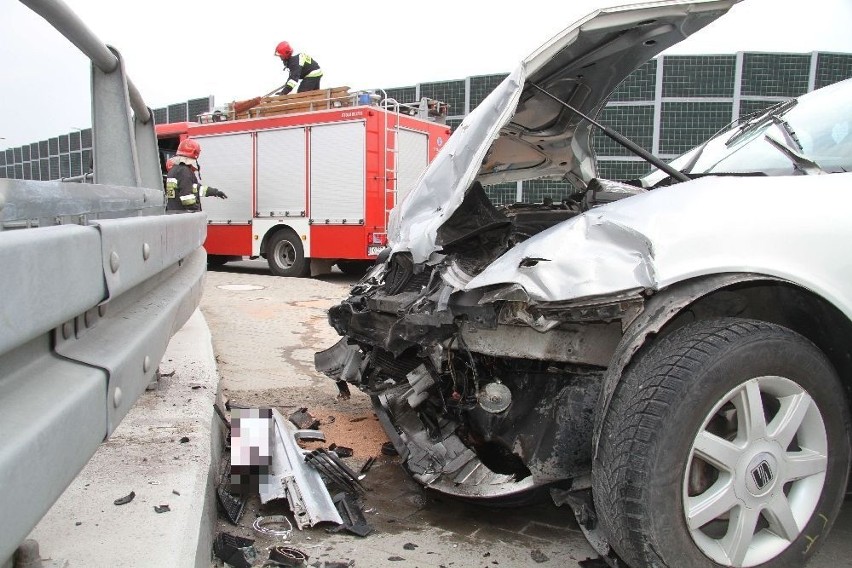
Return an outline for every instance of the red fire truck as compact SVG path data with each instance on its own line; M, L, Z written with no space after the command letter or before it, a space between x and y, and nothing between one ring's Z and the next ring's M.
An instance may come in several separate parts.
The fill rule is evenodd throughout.
M205 245L211 265L241 258L266 257L271 271L279 276L303 276L326 273L336 264L343 272L355 274L366 269L385 246L388 214L395 204L403 199L452 132L441 122L401 112L399 104L376 103L375 96L369 100L362 96L359 100L368 104L231 120L163 124L156 127L162 161L173 155L180 140L190 136L202 145L200 177L203 183L226 192L228 200L204 199L201 204L208 217L208 231Z

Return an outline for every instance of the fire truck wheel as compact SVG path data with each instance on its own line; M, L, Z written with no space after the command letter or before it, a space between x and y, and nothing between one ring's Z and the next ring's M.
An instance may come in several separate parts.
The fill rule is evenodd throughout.
M305 258L303 246L299 237L292 229L286 228L275 233L270 239L266 255L271 272L277 276L292 277L303 277L309 274L310 266L309 261Z

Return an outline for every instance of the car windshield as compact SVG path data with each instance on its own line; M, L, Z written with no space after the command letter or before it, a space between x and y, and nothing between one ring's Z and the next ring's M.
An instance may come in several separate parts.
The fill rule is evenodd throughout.
M802 96L793 103L778 105L754 119L745 121L716 135L708 142L691 150L670 162L674 168L693 174L731 174L762 173L768 175L792 175L800 172L800 167L789 153L778 149L779 143L816 164L825 172L852 171L852 80L846 80ZM652 186L668 176L664 173L656 170L643 178L643 186Z

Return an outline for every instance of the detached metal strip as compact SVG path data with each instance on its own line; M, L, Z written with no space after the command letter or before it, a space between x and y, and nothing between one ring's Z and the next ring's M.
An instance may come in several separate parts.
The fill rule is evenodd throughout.
M306 452L298 446L296 439L308 431L299 430L277 410L273 409L272 413L275 423L272 453L272 464L269 484L261 487L260 492L261 502L264 504L273 499L287 498L299 529L322 522L332 522L341 525L343 521L319 473L305 463Z

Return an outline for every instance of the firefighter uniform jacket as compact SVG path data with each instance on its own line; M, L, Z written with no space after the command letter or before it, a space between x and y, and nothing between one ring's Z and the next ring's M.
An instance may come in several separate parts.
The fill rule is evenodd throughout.
M323 74L318 62L305 53L294 54L284 61L286 67L289 71L289 78L285 86L278 94L288 94L294 89L299 81L303 81L307 79L313 79L316 81L306 81L300 86L299 91L300 92L319 88L319 80ZM308 86L312 88L303 88Z
M176 163L167 173L166 185L167 211L185 211L190 212L201 211L200 197L206 196L212 188L200 184L195 172L192 167L185 163Z

